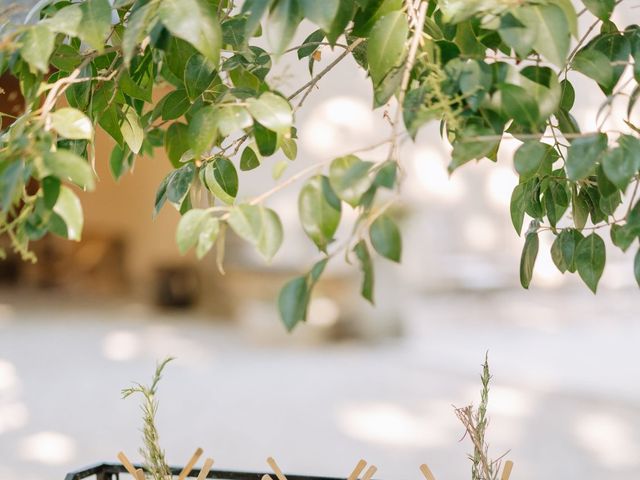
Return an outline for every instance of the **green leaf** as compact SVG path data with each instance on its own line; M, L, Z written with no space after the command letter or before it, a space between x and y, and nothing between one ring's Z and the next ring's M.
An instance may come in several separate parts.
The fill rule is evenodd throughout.
M125 172L128 166L126 162L129 151L128 148L126 150L116 144L114 147L110 156L109 162L110 170L114 179L118 181Z
M615 85L616 81L614 77L614 71L609 59L600 51L593 49L583 49L576 54L572 62L572 69L577 71L596 81L602 87L605 92L611 93Z
M566 79L560 82L561 92L561 96L560 103L559 107L566 112L569 112L573 106L575 101L575 90L572 84Z
M49 72L49 60L54 49L55 34L50 29L43 25L35 25L27 29L24 35L21 39L20 53L24 60L30 65L33 70L45 73Z
M514 165L516 170L524 181L534 176L538 176L550 174L553 162L559 157L553 146L535 141L527 141L517 150L514 156Z
M49 173L61 179L69 180L79 186L91 191L95 186L94 176L93 171L86 160L69 150L60 149L56 151L48 152L44 155L44 165Z
M173 120L178 118L185 114L191 107L191 103L184 89L179 89L172 92L166 96L162 106L162 120Z
M289 161L285 159L281 159L273 165L272 170L272 178L275 180L279 180L289 165Z
M598 284L604 270L606 259L606 250L604 242L600 236L595 233L593 233L581 240L577 247L576 254L576 264L579 275L592 292L596 293Z
M310 293L307 284L307 279L304 277L297 277L286 283L280 292L278 300L278 305L281 318L287 330L291 332L298 323L306 318L306 315Z
M321 175L317 175L309 179L300 191L298 199L298 207L301 224L306 234L316 245L322 251L326 251L328 244L332 242L333 238L341 219L341 203L332 188L327 177Z
M249 146L244 149L241 156L240 165L240 169L243 171L248 171L252 170L256 168L260 165L260 161L257 154L253 148Z
M377 252L384 257L395 262L400 262L401 258L402 248L401 234L397 226L391 218L387 215L383 214L376 219L370 226L369 232L371 243Z
M624 190L638 170L638 168L632 156L628 154L622 147L618 147L603 154L601 158L601 162L603 170L608 179L619 189Z
M358 205L363 194L370 188L372 181L369 176L369 172L372 166L372 162L364 162L354 155L349 155L335 159L331 164L329 178L333 189L340 198L354 207Z
M242 6L242 13L247 15L247 19L245 25L245 34L246 38L253 36L255 32L260 25L260 21L273 2L273 0L246 0Z
M213 66L217 66L219 62L222 37L220 26L214 9L201 0L162 0L158 12L161 21L172 34L188 42L200 52Z
M569 199L566 186L560 182L551 182L544 193L543 201L544 201L548 219L552 227L555 227L557 223L562 217L568 208L569 204Z
M568 150L566 165L567 174L569 179L575 181L583 179L591 173L596 163L607 147L607 135L602 133L601 133L575 139Z
M325 31L329 31L338 11L340 0L325 0L321 1L313 0L299 0L303 15Z
M276 212L271 209L260 207L262 218L262 232L257 245L257 249L267 261L270 261L278 251L283 241L283 229L281 221Z
M383 187L388 189L392 189L395 187L397 174L397 162L390 160L385 162L384 162L377 172L373 183L378 187Z
M62 229L55 232L71 240L80 241L83 227L83 213L80 201L70 188L61 185L57 201L53 210L62 220L67 229Z
M298 59L302 59L311 55L315 52L323 41L325 37L325 33L321 30L317 30L312 33L304 40L302 44L303 46L297 50Z
M164 143L165 150L169 159L173 166L177 168L180 167L180 159L185 152L189 149L188 132L188 126L182 123L175 122L167 130L165 134Z
M615 0L582 0L586 8L595 16L603 20L608 20L613 12L615 4Z
M204 182L209 191L223 202L230 205L234 203L236 197L238 192L238 175L234 164L228 159L224 157L216 157L213 161L208 163L204 168Z
M252 98L247 99L248 110L255 120L265 127L275 132L285 135L289 134L293 121L293 116L291 108L288 102L283 98L270 92L264 92L258 99Z
M258 250L267 260L271 260L282 244L283 234L282 226L278 215L272 210L259 205L242 204L235 207L231 210L228 222L237 235L255 246Z
M575 227L579 230L582 230L585 226L590 212L590 208L586 193L582 192L578 195L572 193L572 214Z
M217 135L217 107L211 105L207 105L197 111L190 121L188 128L188 138L191 149L196 156L198 156L208 151L216 139Z
M360 267L363 274L363 279L361 289L361 295L372 304L374 303L373 293L374 287L374 275L373 264L365 241L361 240L354 248L353 250L360 262Z
M0 169L1 173L0 178L0 199L2 207L2 213L6 213L13 204L16 198L16 194L22 182L25 166L23 160L18 160L8 164L0 165Z
M51 127L60 135L69 139L78 139L91 140L94 134L94 130L91 120L82 112L74 108L65 107L50 113L49 118L51 122Z
M527 184L523 183L519 183L514 189L511 196L510 205L510 212L512 223L518 235L521 234L527 202Z
M185 213L180 220L176 233L176 239L179 250L181 254L185 254L189 249L195 246L197 257L202 258L212 247L218 235L220 228L219 220L211 215L207 210L199 209L192 209Z
M111 8L109 0L86 0L79 5L82 11L82 20L77 28L79 37L93 48L99 52L103 52L105 45L105 41L111 30Z
M580 232L574 229L565 229L557 236L552 246L552 258L558 269L562 272L568 271L572 273L576 272L576 253L577 247L584 237Z
M216 73L212 64L202 55L198 54L193 54L186 63L184 74L184 83L187 95L192 103L206 90L216 77Z
M125 65L129 65L135 53L138 46L145 37L149 21L149 15L152 11L152 4L146 4L137 9L130 14L122 39L122 51Z
M613 244L619 248L624 252L626 252L633 242L636 237L631 230L618 224L612 224L610 229L610 233L611 239Z
M533 15L531 20L525 21L526 26L537 31L536 39L533 45L534 49L549 61L559 67L564 67L566 62L571 40L570 35L570 26L567 18L563 10L558 5L552 4L545 5L532 5L531 8Z
M636 281L640 287L640 249L639 249L635 256L634 261L634 274Z
M225 137L240 130L253 126L253 121L246 108L239 105L224 105L218 107L216 116L217 128L221 135Z
M538 104L531 94L524 88L516 85L507 84L503 84L499 86L501 94L501 104L502 108L508 117L512 118L520 125L531 128L535 128L540 121L540 114Z
M369 64L369 70L374 86L379 84L394 66L403 58L409 29L406 14L401 11L394 11L378 19L371 32L367 47L367 56Z
M277 149L277 140L278 136L277 133L266 128L256 121L254 124L254 136L259 154L266 157L273 155Z
M71 4L57 11L52 17L41 22L42 24L46 24L51 31L64 34L73 37L77 36L82 22L83 12L79 4Z
M277 55L281 54L287 47L290 43L302 18L298 0L278 0L271 12L269 18L269 28L267 31L269 37L269 41Z
M525 242L522 253L520 263L520 281L523 288L528 289L530 285L537 256L539 248L539 238L537 232L532 232L526 234Z
M195 175L195 166L191 163L187 163L182 167L174 171L169 180L166 189L166 199L178 208L182 204L190 189Z
M124 115L120 129L125 142L131 151L135 154L139 153L144 140L144 131L140 122L140 120L134 108L130 107L127 107L124 113Z

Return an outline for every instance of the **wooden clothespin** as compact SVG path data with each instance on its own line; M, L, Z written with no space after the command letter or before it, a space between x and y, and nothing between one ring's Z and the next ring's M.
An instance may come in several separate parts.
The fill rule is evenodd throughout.
M194 453L191 458L180 473L178 479L181 480L185 480L204 451L199 447Z
M422 464L420 467L420 471L421 471L426 480L435 480L435 478L433 474L429 468L426 464Z
M197 478L197 480L205 480L210 470L213 465L214 461L212 458L207 458L205 461L203 466Z
M377 467L373 465L371 465L367 470L362 478L362 480L371 480L373 476L377 471Z
M367 463L364 459L361 459L357 464L352 472L348 478L348 480L356 480L358 479L360 474L364 469L366 467Z
M135 479L139 479L138 472L134 466L130 461L126 455L122 451L117 454L118 461L119 460L130 475ZM141 477L140 480L141 480L145 477Z
M141 469L137 469L136 471L136 475L134 478L138 480L145 480L145 478L144 471Z
M283 473L275 461L272 457L267 457L267 462L275 474L278 480L287 480L286 476Z
M504 467L502 475L502 480L509 480L513 467L514 463L513 462L509 460L510 461L506 461Z

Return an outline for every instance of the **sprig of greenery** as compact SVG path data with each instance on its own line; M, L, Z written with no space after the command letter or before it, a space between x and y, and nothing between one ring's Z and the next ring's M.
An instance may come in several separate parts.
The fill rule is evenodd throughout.
M147 386L137 383L133 386L122 390L122 394L123 398L127 398L134 394L142 394L143 400L141 407L143 414L143 446L140 450L145 462L145 467L154 480L171 480L171 471L165 459L165 454L159 443L159 434L156 425L156 416L158 408L158 403L155 397L157 390L158 384L162 377L162 373L166 365L174 359L173 357L168 357L157 365L155 372L152 378L151 384Z

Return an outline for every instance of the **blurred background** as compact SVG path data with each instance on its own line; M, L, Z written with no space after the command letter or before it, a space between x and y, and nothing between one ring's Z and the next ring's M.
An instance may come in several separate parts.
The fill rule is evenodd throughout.
M406 174L399 214L404 236L403 264L376 264L376 308L360 299L358 267L334 260L316 291L308 322L287 335L279 321L274 300L283 282L308 268L317 257L297 221L297 184L270 199L267 205L280 212L286 229L286 242L270 266L229 234L224 277L216 270L214 254L197 263L193 256L179 256L174 238L178 214L167 206L155 220L151 219L155 189L171 167L161 150L152 158L139 159L133 172L116 184L108 170L109 140L99 133L97 141L99 184L95 192L82 195L86 221L81 244L50 237L34 245L39 261L32 266L12 257L0 264L0 480L52 480L89 463L113 460L120 449L139 461L141 415L136 399L121 400L119 391L133 381L148 382L156 362L168 355L176 356L160 386L159 429L170 464L184 464L198 445L216 460L216 468L263 471L267 456L274 456L285 472L346 477L360 457L380 467L376 476L387 480L421 478L418 465L428 462L438 479L470 479L470 443L452 408L479 402L481 364L487 350L493 378L490 396L488 437L494 458L506 453L515 463L513 478L527 480L541 477L622 480L640 479L640 295L633 279L632 257L611 248L597 297L576 278L559 274L549 255L552 236L543 237L531 289L524 292L517 281L522 239L515 234L509 218L509 197L517 181L511 158L519 142L503 141L497 165L485 160L447 175L448 149L434 124L403 145L401 158ZM371 112L370 82L349 58L324 78L298 114L299 154L283 178L315 163L377 143L390 135L383 108ZM584 130L594 129L602 93L576 74L578 101L573 111ZM270 78L280 91L289 93L308 80L307 63L298 61L285 55ZM254 171L242 173L240 198L248 198L272 186L271 169L281 158L275 155ZM614 20L620 26L640 21L637 2L624 2ZM614 105L607 128L623 129L624 105ZM386 149L369 151L363 158L377 161L387 155ZM337 54L325 49L316 72ZM297 33L300 44L311 27Z

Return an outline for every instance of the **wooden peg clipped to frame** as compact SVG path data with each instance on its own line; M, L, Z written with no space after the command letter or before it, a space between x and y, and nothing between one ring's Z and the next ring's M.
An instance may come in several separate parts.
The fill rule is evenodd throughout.
M278 480L287 480L286 476L283 473L275 461L272 457L267 457L267 462L268 464L275 474Z
M356 480L358 479L360 474L364 469L366 467L367 463L364 459L361 459L357 464L351 474L349 475L348 480Z
M426 464L422 464L420 467L420 471L421 471L426 480L435 480L435 478L433 474L429 468Z
M141 469L137 469L135 479L140 480L145 480L145 475L143 470Z
M193 468L203 452L202 448L198 448L194 453L191 458L180 473L178 479L181 480L185 480Z
M214 461L212 458L207 458L205 461L203 466L197 478L197 480L203 480L207 478L207 476L211 469L213 465Z
M505 462L505 463L501 479L504 480L509 480L513 467L514 463L509 460Z
M373 476L377 471L377 467L373 465L371 465L367 470L362 478L362 480L371 480Z
M127 471L133 478L137 480L138 478L138 474L136 469L125 454L121 450L117 455L118 460L120 461Z

